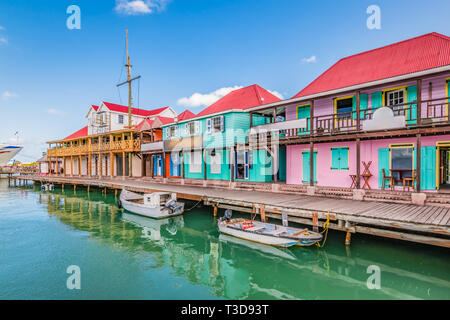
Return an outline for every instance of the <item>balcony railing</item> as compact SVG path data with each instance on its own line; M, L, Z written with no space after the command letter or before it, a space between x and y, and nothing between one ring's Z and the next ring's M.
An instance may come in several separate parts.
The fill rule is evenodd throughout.
M139 152L141 146L139 140L124 140L122 141L118 141L98 143L91 144L89 151L89 145L84 145L64 147L58 147L47 150L47 157L55 157L70 156L83 155L91 153L106 152Z
M278 130L275 124L267 125L253 127L249 135L264 132L264 139L276 135L281 139L289 139L295 137L307 136L334 135L366 131L387 130L416 127L424 127L436 125L450 124L448 113L450 97L420 101L420 107L416 101L387 107L392 111L386 111L385 107L377 113L377 111L382 108L362 109L358 112L354 111L324 115L313 116L305 119L306 120L299 128L297 120L285 121L281 129Z

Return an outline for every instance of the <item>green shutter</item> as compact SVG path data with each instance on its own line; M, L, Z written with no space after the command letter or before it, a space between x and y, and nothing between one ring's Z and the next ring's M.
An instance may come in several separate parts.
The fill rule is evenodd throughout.
M357 112L356 114L357 107L357 103L356 103L357 101L356 96L353 96L352 101L353 104L352 109L353 110L352 117L355 121L357 117L356 118Z
M421 147L421 190L436 190L436 147L433 146Z
M332 155L331 159L332 157L331 169L334 170L339 170L340 168L340 159L339 161L340 155L340 149L336 148L333 148L331 149Z
M306 119L310 117L310 105L304 105L306 106L297 107L297 115L298 119ZM310 121L307 121L307 131L303 132L300 132L300 135L309 134Z
M417 86L415 85L413 86L408 86L407 89L407 101L408 103L412 102L417 101ZM407 118L407 124L416 124L417 122L417 104L413 104L412 106L411 104L411 111L410 109L411 114L408 114Z
M389 175L389 151L390 153L389 148L384 148L386 149L379 149L378 161L379 173L379 188L382 188L383 176L382 169L385 169L386 175ZM386 184L387 186L387 181Z
M340 151L340 170L349 170L348 165L348 157L349 149L347 148L341 148Z
M368 107L368 95L366 94L360 94L360 110L366 110ZM361 111L360 114L360 119L364 119L364 112Z
M382 93L381 91L379 92L373 92L371 95L371 108L373 109L380 108L382 105Z
M305 184L310 182L310 152L303 152L302 155L302 168L303 166L302 180ZM317 152L314 152L313 160L314 162L314 173L313 171L314 178L314 182L317 183Z

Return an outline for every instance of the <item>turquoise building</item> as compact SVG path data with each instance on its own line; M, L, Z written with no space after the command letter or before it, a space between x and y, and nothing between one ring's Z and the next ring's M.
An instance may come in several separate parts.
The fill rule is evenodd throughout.
M179 177L195 179L262 182L281 181L286 180L286 150L282 148L274 150L262 149L251 149L245 146L248 141L248 134L250 130L250 115L245 110L252 107L279 101L281 100L258 85L251 85L231 92L196 115L192 117L163 127L164 150L166 155L166 166L170 169L165 171L168 177ZM253 125L269 123L270 119L253 115ZM275 152L279 165L274 165L273 156ZM172 172L178 172L177 176L172 175Z

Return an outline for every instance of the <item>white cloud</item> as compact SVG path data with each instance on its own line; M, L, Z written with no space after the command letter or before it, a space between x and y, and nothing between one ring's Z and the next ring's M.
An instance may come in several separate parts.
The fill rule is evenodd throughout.
M48 109L47 108L47 113L53 115L64 115L65 113L59 110L52 108Z
M4 37L0 37L0 44L7 44L8 42L8 40Z
M115 11L122 14L129 15L140 15L151 14L157 12L163 11L165 9L166 5L171 0L116 0L116 4Z
M5 28L4 27L0 25L0 30L5 30Z
M282 94L277 91L268 90L268 91L280 99L284 99Z
M316 63L317 61L317 59L315 55L312 56L308 58L302 58L302 62L305 63Z
M235 90L242 88L242 86L234 86L232 87L224 87L216 90L210 93L205 94L197 93L192 94L190 97L185 97L181 98L176 102L180 105L183 105L187 107L195 107L208 106L215 102L229 93Z
M19 95L15 93L7 91L4 91L2 95L2 99L6 101L7 100L11 99L12 98L17 98Z

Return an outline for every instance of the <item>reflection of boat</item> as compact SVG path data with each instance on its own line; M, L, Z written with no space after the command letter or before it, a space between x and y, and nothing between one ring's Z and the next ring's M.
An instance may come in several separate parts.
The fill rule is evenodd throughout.
M21 146L14 145L0 144L0 166L3 166L7 164L17 153L23 149L23 147Z
M221 218L218 223L220 232L244 239L265 244L284 247L289 247L294 245L305 246L309 246L322 240L322 235L319 233L311 231L307 229L300 229L289 227L281 226L269 223L255 221L241 218L231 219L231 211L227 210L224 217Z
M255 242L248 241L235 237L224 234L219 235L219 240L223 242L236 244L245 246L253 250L256 250L265 254L268 254L282 258L293 260L297 259L290 251L284 250L270 246L269 246Z
M133 224L137 226L142 228L142 237L151 240L161 240L161 230L163 226L166 231L173 235L177 233L178 228L182 228L184 225L184 221L183 217L179 215L174 217L159 219L150 219L146 217L135 215L133 214L123 213L122 218L125 221Z
M176 200L176 194L167 192L155 192L148 194L141 195L124 189L122 189L118 203L119 206L133 213L153 218L165 218L180 215L184 212L184 203L178 202Z

